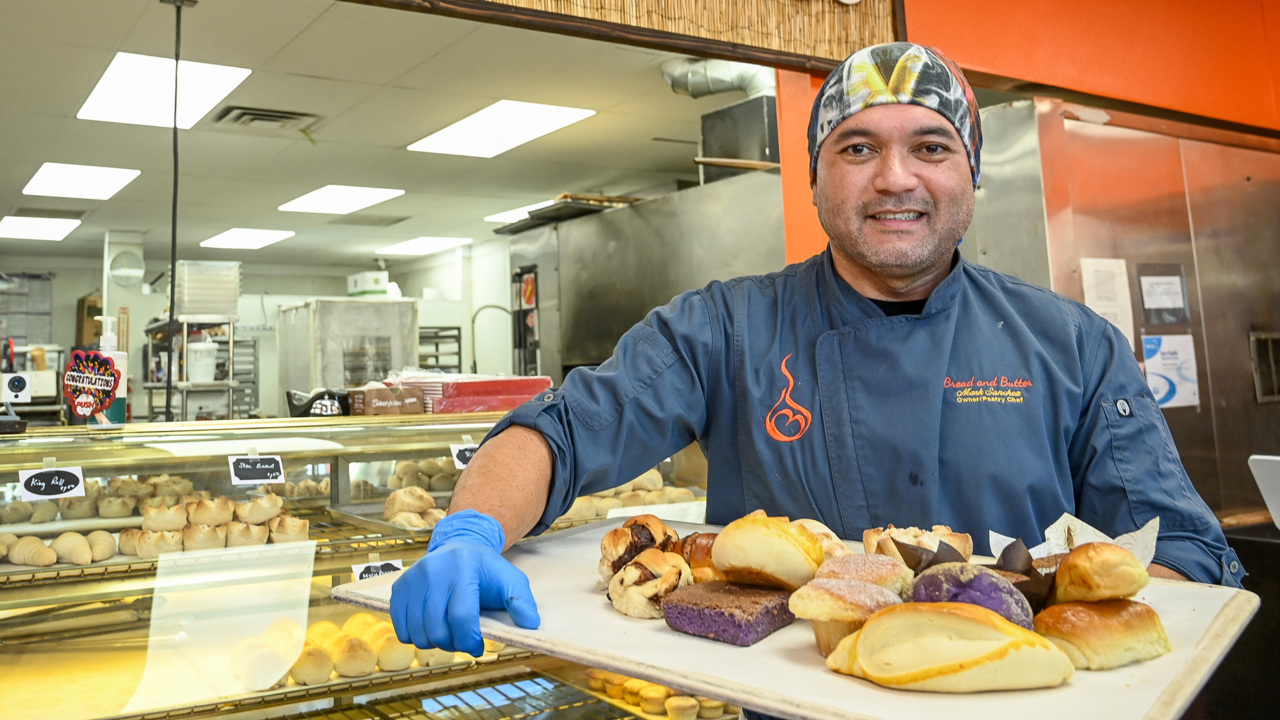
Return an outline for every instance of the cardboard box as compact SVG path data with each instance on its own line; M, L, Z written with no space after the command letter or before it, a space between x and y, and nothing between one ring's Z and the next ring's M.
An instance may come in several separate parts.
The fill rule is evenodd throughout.
M77 302L75 338L75 346L87 346L97 344L102 333L102 326L100 321L96 319L102 314L103 302L101 296L83 296Z
M388 293L389 271L367 271L347 276L347 288L348 296L377 295L384 295Z
M392 415L421 414L425 412L422 392L420 388L395 386L394 387L349 389L348 393L351 415Z

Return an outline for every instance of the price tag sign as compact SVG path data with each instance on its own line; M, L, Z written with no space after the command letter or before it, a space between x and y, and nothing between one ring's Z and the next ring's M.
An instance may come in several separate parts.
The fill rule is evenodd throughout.
M20 493L22 500L30 502L68 497L80 497L85 495L82 467L49 468L19 471Z
M465 468L474 456L479 446L475 444L450 444L450 449L455 467L460 470Z
M354 578L358 580L374 577L385 574L396 572L403 569L403 561L399 559L389 561L375 562L353 565L352 570Z
M280 456L232 456L228 457L233 485L256 485L281 481L284 477L283 463Z

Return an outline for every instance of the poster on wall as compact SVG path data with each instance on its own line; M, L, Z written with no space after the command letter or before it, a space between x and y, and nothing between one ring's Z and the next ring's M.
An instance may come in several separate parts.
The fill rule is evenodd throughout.
M1182 264L1170 263L1153 263L1149 264L1138 264L1134 267L1137 273L1142 300L1143 317L1146 324L1153 325L1183 324L1190 322L1190 309L1184 270Z
M1145 370L1148 384L1160 408L1199 406L1198 380L1193 338L1190 334L1176 335L1143 336L1143 345Z
M1135 336L1131 300L1126 261L1122 259L1104 258L1081 258L1081 272L1085 305L1117 327L1127 339L1131 349L1135 349Z

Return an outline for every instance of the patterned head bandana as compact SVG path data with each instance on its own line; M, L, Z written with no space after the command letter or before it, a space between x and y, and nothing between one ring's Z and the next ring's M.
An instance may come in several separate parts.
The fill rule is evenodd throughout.
M982 140L977 104L971 88L958 67L938 50L905 42L898 42L867 47L853 54L830 74L819 91L812 110L808 133L811 183L815 180L819 148L832 130L849 117L869 107L886 104L915 104L935 110L950 122L957 131L966 149L975 187L980 175L979 159Z

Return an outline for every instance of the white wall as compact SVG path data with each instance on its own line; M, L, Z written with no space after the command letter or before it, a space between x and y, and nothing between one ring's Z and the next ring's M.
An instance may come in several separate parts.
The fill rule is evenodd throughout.
M513 367L512 328L510 310L512 302L511 275L509 255L509 242L505 236L500 239L477 246L472 251L472 315L475 325L475 360L478 373L512 373ZM484 306L496 306L507 311L489 308L481 310Z

